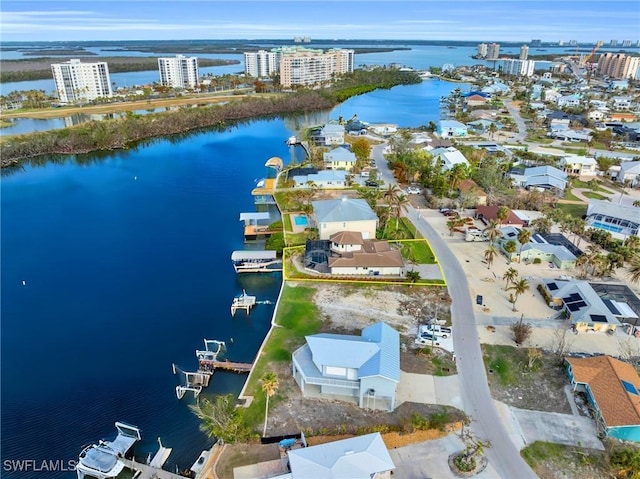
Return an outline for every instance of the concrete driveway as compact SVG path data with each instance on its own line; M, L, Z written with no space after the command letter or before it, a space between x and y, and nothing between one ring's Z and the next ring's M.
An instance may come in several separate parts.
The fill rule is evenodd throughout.
M436 376L412 373L401 371L400 382L396 391L396 404L399 405L404 402L411 402L427 404L436 404L450 406L463 410L463 404L457 375L447 376Z

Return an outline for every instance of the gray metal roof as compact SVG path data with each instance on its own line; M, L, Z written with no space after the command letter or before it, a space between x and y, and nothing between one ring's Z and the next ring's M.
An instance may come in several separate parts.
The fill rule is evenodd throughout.
M613 203L603 200L590 200L588 206L587 213L587 217L593 215L600 214L614 218L630 221L634 223L640 224L640 208L636 207Z
M363 337L376 342L380 345L380 354L373 357L363 365L359 372L359 377L365 377L378 375L400 382L400 348L399 333L394 329L383 322L379 322L362 330Z
M314 446L288 451L292 479L370 479L377 474L396 469L379 432Z
M339 147L340 148L335 148L330 151L323 154L323 160L326 162L336 161L341 162L351 162L355 163L357 159L354 153L350 151L345 148Z
M232 261L249 260L257 260L262 259L266 260L271 259L276 259L277 255L276 251L268 250L261 251L259 250L238 250L232 252L231 259Z
M333 200L322 200L312 202L316 218L318 223L360 221L376 220L378 219L375 213L364 199L351 199L343 196L341 199Z
M522 247L522 251L535 250L541 251L547 254L553 255L561 261L574 261L578 258L565 247L561 245L556 245L545 243L527 243Z
M607 323L618 325L620 324L599 296L589 284L587 281L576 281L554 280L545 279L543 281L551 293L554 298L560 298L567 307L571 304L582 304L579 308L572 310L572 322L585 322L592 323L594 316L600 316L604 318ZM557 289L549 288L552 283L556 285ZM567 298L574 298L578 301L567 300Z
M270 213L268 212L242 212L244 213L240 213L240 221L253 220L266 220L270 219Z

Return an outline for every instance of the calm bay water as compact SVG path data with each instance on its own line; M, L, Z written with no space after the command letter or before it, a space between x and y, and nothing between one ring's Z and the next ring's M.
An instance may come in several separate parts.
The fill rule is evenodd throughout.
M438 119L438 99L460 85L435 80L354 97L332 111L293 118L248 123L225 132L202 132L185 139L161 139L129 151L88 156L80 165L72 156L63 164L51 163L2 177L1 307L2 459L75 460L83 445L114 436L114 421L125 420L143 428L143 442L135 449L140 458L155 450L157 437L174 450L168 464L188 468L210 442L198 430L198 421L187 407L189 400L178 401L173 390L178 381L171 373L172 361L188 371L196 368L195 349L201 348L203 338L228 340L230 359L251 362L268 328L274 306L258 305L247 319L243 312L232 318L228 309L233 297L244 289L262 299L276 300L282 278L278 275L236 275L230 263L230 252L243 247L239 212L254 210L249 190L267 173L264 163L270 156L291 157L284 140L306 125L356 114L364 121L397 123L401 126L419 126ZM217 372L206 395L240 391L245 377ZM45 477L40 473L5 473L3 477L28 478ZM74 473L47 473L47 477L74 477Z

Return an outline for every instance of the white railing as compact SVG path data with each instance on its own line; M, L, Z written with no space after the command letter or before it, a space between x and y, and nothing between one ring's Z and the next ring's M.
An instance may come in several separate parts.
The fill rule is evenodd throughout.
M335 386L354 389L360 389L360 382L351 380L344 380L327 378L311 377L304 377L305 383L309 384Z

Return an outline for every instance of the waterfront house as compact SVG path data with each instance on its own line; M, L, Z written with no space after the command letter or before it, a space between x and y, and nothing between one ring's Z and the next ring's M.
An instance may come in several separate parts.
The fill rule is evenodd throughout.
M475 92L472 94L464 97L464 100L467 107L479 107L484 106L488 103L490 99L488 94L480 92Z
M320 137L324 138L324 143L326 146L335 145L340 145L344 144L345 129L343 125L338 124L334 123L327 123L321 128L320 133Z
M312 395L355 401L362 408L382 408L390 411L394 409L396 389L400 379L400 341L398 332L383 322L380 322L362 329L361 336L324 333L307 336L305 345L293 352L292 363L293 375L304 396Z
M353 152L345 148L339 147L340 148L335 148L327 152L323 153L324 169L331 169L335 170L339 169L343 170L350 171L356 166L357 158Z
M361 275L400 276L405 263L399 249L392 249L387 241L372 239L363 239L362 234L358 232L348 231L341 231L330 236L330 249L335 254L328 258L328 264L331 274L340 275Z
M606 435L623 441L640 442L640 378L632 365L605 355L593 357L582 358L566 357L566 371L574 391L584 392L595 412L598 429Z
M573 327L579 332L604 332L613 333L620 323L600 297L586 281L548 279L543 280L544 287L550 299L550 306L562 310L569 319Z
M452 120L441 120L440 123L440 133L441 137L445 138L450 137L462 137L467 136L468 132L467 130L467 126L462 123L458 121Z
M390 135L397 133L397 124L373 124L369 126L369 130L376 134L385 136Z
M345 170L321 170L316 173L312 173L307 175L296 175L292 178L295 184L295 188L307 188L311 185L316 188L323 189L344 189L347 185L347 174Z
M333 479L390 479L392 470L396 468L379 432L303 448L294 449L288 452L290 474L281 477L281 479L310 479L314 478Z
M348 231L361 232L363 239L371 239L376 237L376 231L378 223L378 218L367 202L363 199L353 199L345 196L335 200L321 200L312 202L315 218L315 223L318 227L319 231L319 239L323 240L327 240L335 233L342 231Z
M461 164L465 166L469 165L468 161L464 155L456 148L451 146L446 148L436 148L430 151L433 159L436 164L440 161L442 163L442 167L446 170L452 169L454 165Z
M613 238L625 240L629 236L640 236L640 208L632 206L617 204L602 200L590 200L588 204L586 219L588 227L600 229L610 232Z

